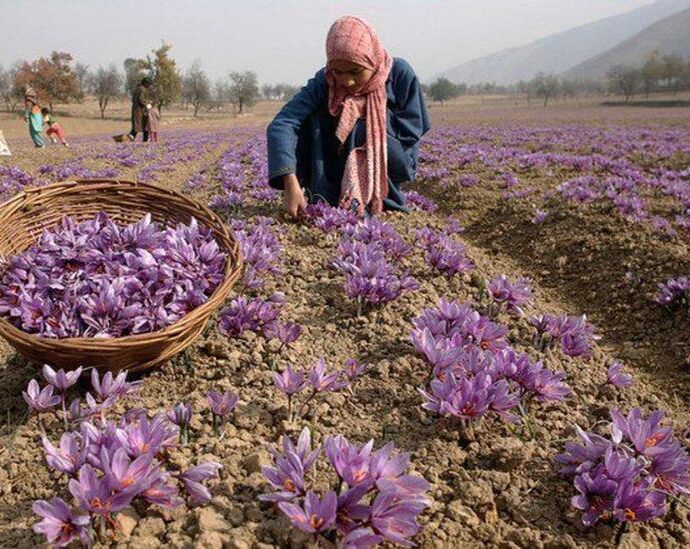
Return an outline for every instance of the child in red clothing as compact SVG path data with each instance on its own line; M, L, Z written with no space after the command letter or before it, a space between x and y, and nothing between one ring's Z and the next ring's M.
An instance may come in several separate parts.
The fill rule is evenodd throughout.
M63 129L56 121L49 109L44 107L40 110L44 118L44 123L48 125L48 129L46 133L54 144L59 140L63 145L67 147L69 146Z

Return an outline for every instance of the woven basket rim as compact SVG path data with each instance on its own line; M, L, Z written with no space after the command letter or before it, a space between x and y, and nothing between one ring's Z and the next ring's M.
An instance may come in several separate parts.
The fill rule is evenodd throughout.
M241 274L243 267L243 258L238 242L229 226L214 212L205 205L176 191L164 188L148 183L117 179L93 178L95 179L79 179L57 182L46 185L27 187L0 205L0 213L17 202L21 202L26 197L59 188L69 189L84 184L93 184L102 183L105 187L121 185L123 189L141 187L163 194L173 196L178 200L186 201L192 208L200 209L204 214L217 223L217 227L203 225L214 232L219 231L224 232L235 245L233 250L222 250L227 254L223 270L223 280L205 302L190 311L170 325L160 329L140 334L111 338L86 337L54 338L43 337L23 331L15 326L4 317L0 315L0 325L4 331L19 337L33 340L43 345L52 347L85 345L91 351L101 349L116 349L124 344L146 343L152 337L172 336L186 329L185 320L191 316L206 316L208 321L214 311L228 295L233 284ZM233 258L235 265L231 266Z

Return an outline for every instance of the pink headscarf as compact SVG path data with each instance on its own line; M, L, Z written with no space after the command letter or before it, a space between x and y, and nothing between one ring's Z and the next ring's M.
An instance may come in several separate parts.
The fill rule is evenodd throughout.
M360 216L367 206L372 214L379 214L383 208L383 199L388 195L387 168L387 134L386 105L387 101L386 84L392 65L392 58L383 47L374 29L366 22L358 17L346 16L335 21L329 30L326 42L327 63L337 60L346 60L374 71L372 78L355 95L336 88L336 80L327 66L326 77L329 87L329 111L332 116L340 116L335 136L344 144L359 118L364 116L366 120L366 144L351 151L346 162L341 189L340 206L348 208L354 199L358 200Z

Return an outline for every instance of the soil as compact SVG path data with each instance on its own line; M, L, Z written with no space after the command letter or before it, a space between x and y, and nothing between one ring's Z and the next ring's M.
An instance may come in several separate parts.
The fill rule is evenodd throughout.
M572 484L560 476L552 459L574 435L574 425L601 432L611 407L668 410L668 420L688 443L690 380L688 373L690 323L669 315L651 301L657 283L672 275L688 274L687 236L670 239L597 208L560 206L541 226L530 223L535 208L527 202L501 200L502 188L493 174L471 166L463 172L477 174L482 184L465 190L421 181L413 188L439 201L440 212L383 216L411 243L416 227L441 227L448 213L460 219L466 230L461 236L476 267L474 275L448 278L430 273L417 251L409 262L410 272L420 281L420 289L379 310L357 318L355 305L344 298L341 277L327 266L338 242L316 229L283 221L278 203L255 206L238 214L275 216L284 250L282 275L268 279L262 295L279 290L288 296L282 319L301 323L304 332L296 344L281 354L277 365L311 366L320 356L335 367L352 357L369 365L351 393L330 394L311 409L303 423L286 424L286 401L273 386L268 357L275 347L252 333L231 341L212 330L191 345L187 361L178 357L145 375L141 399L131 405L164 410L183 400L195 409L190 443L175 452L170 459L179 468L209 460L223 463L220 480L212 484L213 501L207 507L168 510L134 509L118 517L120 528L112 545L126 547L300 547L310 542L271 507L256 500L266 487L259 467L269 462L267 448L310 424L318 441L328 434L342 434L360 443L375 438L377 448L390 441L411 454L413 469L431 483L432 506L419 517L423 528L415 540L421 547L681 547L690 545L690 510L674 503L665 518L625 528L603 524L586 529L571 506ZM423 308L435 306L441 297L481 304L477 281L501 274L531 278L535 299L522 319L500 313L497 321L509 328L509 340L515 349L544 359L551 370L564 370L574 394L566 403L536 406L532 411L533 438L521 428L496 420L486 420L477 427L475 441L466 442L451 424L436 419L422 409L417 387L426 380L430 369L409 344L410 322ZM45 466L36 417L28 417L21 393L31 378L39 375L39 365L26 362L3 343L0 370L0 547L33 547L42 541L33 531L32 501L67 494L64 480ZM571 358L554 349L540 355L533 347L534 332L526 317L544 313L586 314L602 337L589 359ZM158 180L170 188L183 189L190 176L215 162L226 148L253 136L250 131L227 130L227 137L208 145L197 159L177 165ZM204 396L209 389L239 390L242 401L220 440L214 436ZM631 389L604 387L607 365L620 358L636 381ZM19 150L8 162L32 172L48 158L37 159L33 150ZM89 144L51 151L50 163L88 153ZM538 188L554 186L539 174L523 174L521 180ZM54 420L45 426L55 441L61 426ZM193 194L207 200L213 189L207 185ZM623 283L629 269L636 274L635 286ZM120 176L136 177L134 167Z

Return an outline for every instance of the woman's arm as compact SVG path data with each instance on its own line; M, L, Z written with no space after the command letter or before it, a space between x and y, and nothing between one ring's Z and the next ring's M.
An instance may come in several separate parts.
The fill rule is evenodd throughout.
M296 151L299 131L302 125L309 116L325 105L327 92L324 70L317 73L291 100L286 103L267 128L269 183L274 188L283 189L285 182L283 176L296 173Z
M399 58L395 59L396 72L393 84L396 108L393 114L393 129L402 146L406 149L418 143L423 135L430 129L429 118L419 80L411 66L405 60Z

